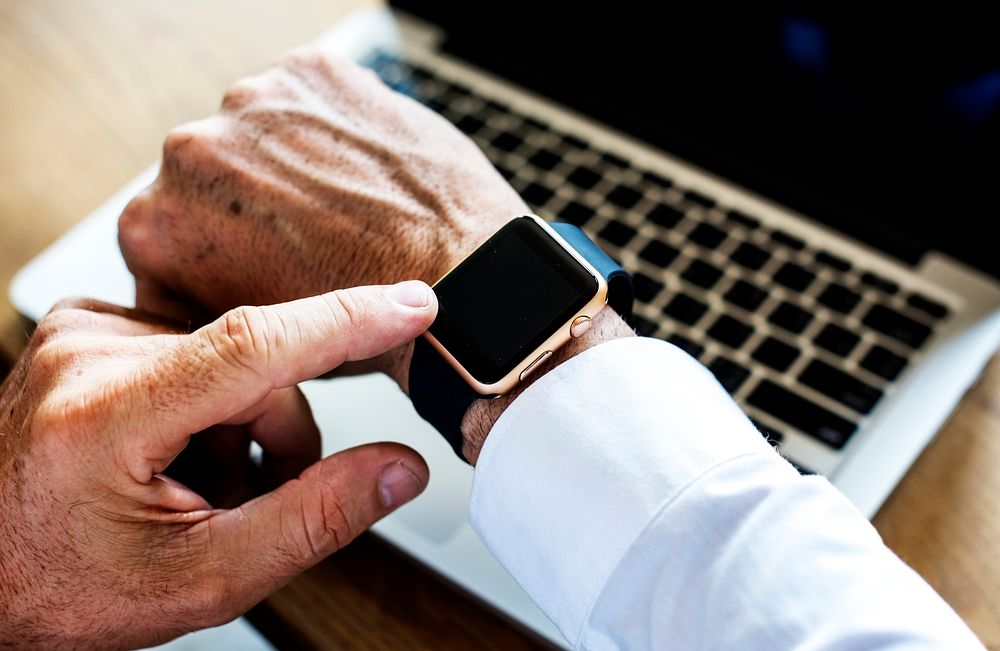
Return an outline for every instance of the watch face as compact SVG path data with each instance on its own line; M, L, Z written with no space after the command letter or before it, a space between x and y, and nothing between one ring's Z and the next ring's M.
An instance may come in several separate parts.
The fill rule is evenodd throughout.
M476 380L484 384L493 384L506 376L530 353L540 346L594 297L599 287L597 279L541 226L529 217L520 217L511 221L434 286L439 302L439 313L429 331Z

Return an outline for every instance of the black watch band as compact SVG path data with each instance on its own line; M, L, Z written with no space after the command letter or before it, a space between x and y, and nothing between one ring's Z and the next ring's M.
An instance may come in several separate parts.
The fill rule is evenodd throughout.
M477 399L485 397L474 390L424 337L418 337L415 342L409 374L409 390L411 399L418 414L437 429L449 443L457 455L463 460L461 424L468 407ZM585 258L605 279L608 285L608 305L627 321L631 318L633 291L631 277L581 230L572 224L555 222L550 224L555 231Z

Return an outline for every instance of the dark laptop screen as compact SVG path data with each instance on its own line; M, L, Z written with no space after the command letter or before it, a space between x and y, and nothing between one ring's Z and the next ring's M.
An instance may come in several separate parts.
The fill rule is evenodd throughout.
M447 29L447 49L868 242L911 263L929 248L942 250L1000 278L1000 261L992 235L1000 216L995 188L1000 171L1000 52L990 19L962 9L949 16L939 8L888 15L840 10L735 8L701 4L696 8L640 2L572 3L559 12L538 2L450 3L405 0L400 6Z

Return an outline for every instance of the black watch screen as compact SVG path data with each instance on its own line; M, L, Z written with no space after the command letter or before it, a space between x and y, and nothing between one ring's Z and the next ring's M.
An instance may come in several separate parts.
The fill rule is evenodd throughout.
M519 217L508 223L433 287L439 301L439 314L429 331L480 383L491 384L505 377L532 351L539 347L593 298L599 287L597 279L541 226L529 217Z

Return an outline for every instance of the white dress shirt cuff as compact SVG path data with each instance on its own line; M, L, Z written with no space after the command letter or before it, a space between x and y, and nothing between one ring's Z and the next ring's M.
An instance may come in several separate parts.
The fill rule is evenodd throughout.
M745 455L765 455L770 463L781 459L728 396L709 371L680 349L659 340L635 337L605 343L576 356L539 379L511 404L494 426L479 457L470 505L471 522L491 551L535 599L575 647L594 602L615 566L649 523L690 484L720 464Z

